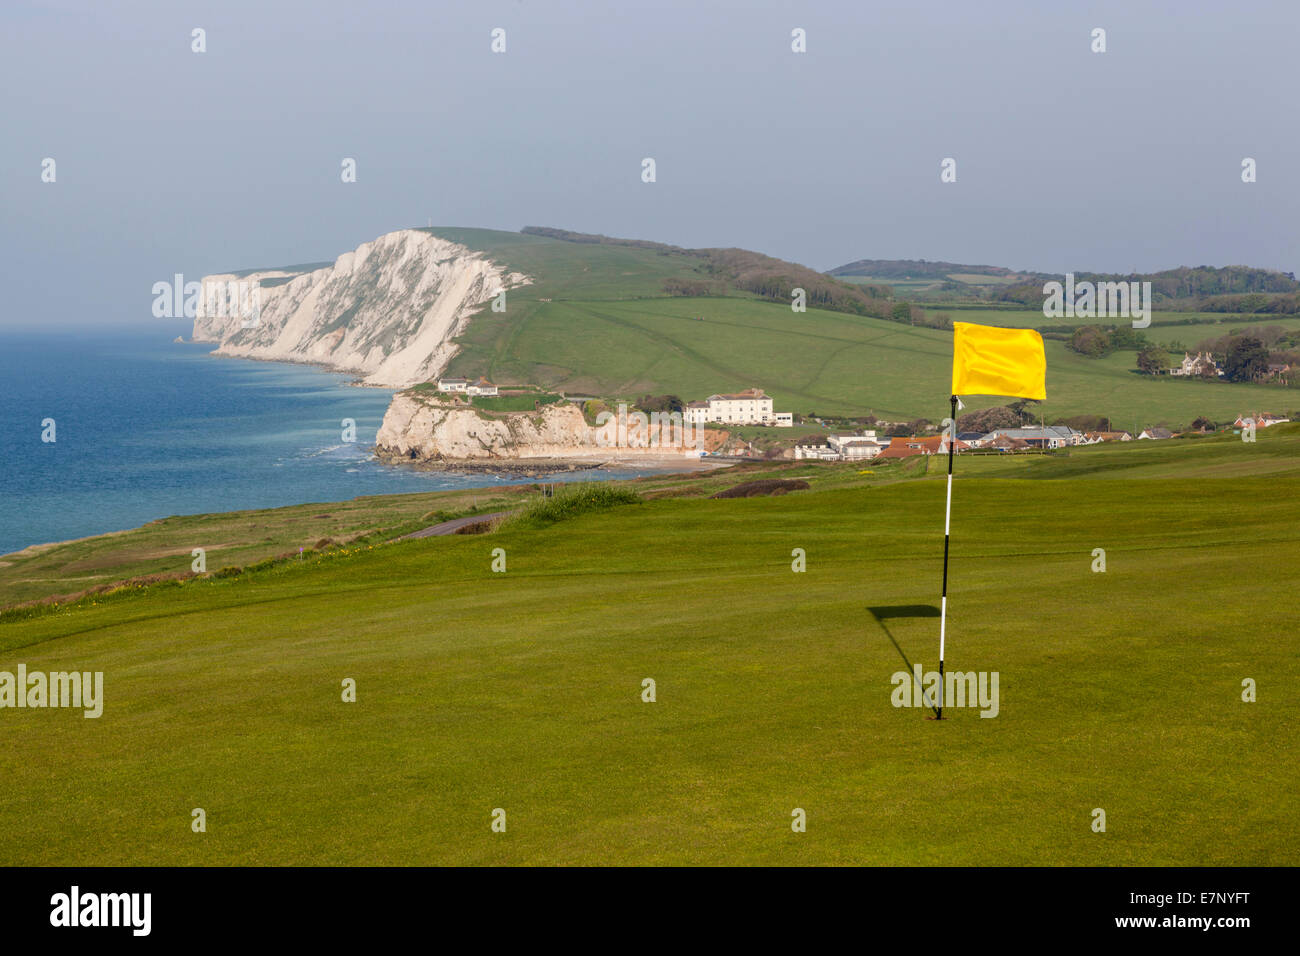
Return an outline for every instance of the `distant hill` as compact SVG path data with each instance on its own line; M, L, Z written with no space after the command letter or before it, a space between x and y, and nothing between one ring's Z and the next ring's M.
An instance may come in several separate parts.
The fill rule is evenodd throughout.
M1030 274L1022 273L1000 266L962 264L940 261L902 259L898 260L883 260L861 259L830 270L826 274L834 276L864 276L883 279L931 279L942 280L954 274L996 277L1016 277Z
M1204 266L1182 267L1150 273L1112 273L1074 272L1076 281L1107 282L1151 282L1153 301L1165 308L1187 311L1239 312L1275 311L1293 314L1296 310L1294 298L1270 309L1268 296L1294 296L1300 292L1300 284L1293 273L1243 266ZM1041 281L1032 281L1008 286L991 293L993 300L1019 303L1035 307L1040 306L1043 298ZM1226 297L1224 301L1214 302L1217 297Z
M665 291L675 295L703 295L725 293L727 286L789 305L794 288L805 290L808 305L844 312L881 317L889 315L889 289L829 281L826 275L804 266L740 248L709 248L691 249L643 240L622 239L547 227L528 226L521 230L522 234L558 239L567 242L588 245L604 245L645 250L697 260L692 270L701 273L700 278L686 277L665 283Z

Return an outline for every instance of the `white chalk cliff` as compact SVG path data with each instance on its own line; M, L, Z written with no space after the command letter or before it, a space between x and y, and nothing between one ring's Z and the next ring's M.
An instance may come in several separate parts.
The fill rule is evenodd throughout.
M698 457L697 449L681 446L682 435L663 434L657 426L645 431L646 447L630 447L618 438L617 421L600 428L588 425L581 410L573 404L550 404L532 412L484 415L470 407L451 407L437 401L429 402L409 393L394 396L376 438L376 450L387 460L448 461L484 461L496 459L557 459L602 460L648 458ZM716 449L727 438L726 432L700 431L704 449Z
M530 283L530 277L509 272L479 252L419 230L391 232L338 257L332 266L296 274L278 270L205 276L192 330L194 341L219 343L215 355L314 364L357 375L366 384L401 388L433 379L443 371L457 349L452 341L467 319L501 291ZM240 314L215 315L218 309L205 292L214 285L244 282L257 288L258 312L255 323Z

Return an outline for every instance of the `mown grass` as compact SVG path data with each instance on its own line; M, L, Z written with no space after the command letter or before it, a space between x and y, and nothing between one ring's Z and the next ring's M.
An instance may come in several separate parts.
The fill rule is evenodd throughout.
M1255 444L1167 442L1114 451L1111 466L1064 476L1093 457L962 460L954 494L947 667L1001 673L1001 711L995 720L957 709L941 724L890 704L893 672L936 664L937 621L881 611L937 603L942 551L943 481L899 478L911 461L870 468L880 479L796 463L813 488L780 497L726 500L670 496L574 516L553 525L354 549L0 626L0 670L104 670L106 704L99 720L55 710L2 710L0 862L11 864L464 864L701 863L832 864L1282 864L1300 863L1300 820L1295 789L1298 650L1292 594L1300 579L1300 483L1293 435L1278 431ZM1291 468L1279 471L1269 445L1290 446ZM192 808L207 810L208 833L190 831ZM1258 681L1258 702L1241 702L1242 679ZM808 832L790 831L793 808L807 810ZM736 483L736 474L683 481L694 486ZM507 810L507 833L492 833L490 812ZM340 700L344 677L357 680L357 703ZM492 572L492 548L507 551L508 572ZM1090 829L1096 807L1107 810L1107 833ZM642 702L643 679L656 680L656 703ZM793 549L806 552L807 571L791 571ZM1092 572L1095 548L1106 550L1106 573Z

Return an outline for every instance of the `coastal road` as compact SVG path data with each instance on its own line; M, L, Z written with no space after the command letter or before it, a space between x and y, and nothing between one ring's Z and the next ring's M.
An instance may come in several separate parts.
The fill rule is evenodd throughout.
M401 537L394 540L402 540L454 534L460 529L470 525L497 519L510 513L506 511L501 511L464 517L444 522Z

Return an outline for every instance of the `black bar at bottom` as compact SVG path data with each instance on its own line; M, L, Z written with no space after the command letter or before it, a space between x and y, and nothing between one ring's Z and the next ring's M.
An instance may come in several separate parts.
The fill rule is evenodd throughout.
M1180 868L1074 869L1058 868L730 869L724 891L713 872L685 869L562 869L540 874L527 870L351 869L0 869L0 924L6 944L23 940L123 945L290 939L298 948L317 939L333 948L352 939L370 944L429 931L428 940L496 942L507 932L522 932L539 942L553 937L615 939L621 925L631 939L661 939L681 919L690 918L704 936L725 932L728 938L808 933L812 924L854 925L862 939L909 935L926 952L942 933L947 945L963 947L977 942L1131 936L1135 941L1207 939L1228 947L1261 929L1278 933L1288 923L1293 870ZM78 927L51 925L58 898L76 886L81 900L92 894L149 894L149 935L137 935L132 926ZM943 923L927 925L920 915L935 901L942 903Z

